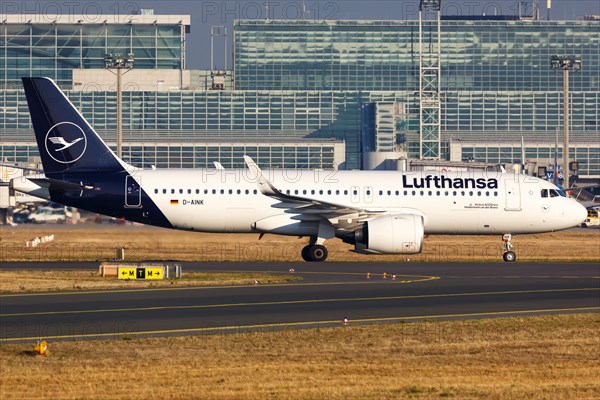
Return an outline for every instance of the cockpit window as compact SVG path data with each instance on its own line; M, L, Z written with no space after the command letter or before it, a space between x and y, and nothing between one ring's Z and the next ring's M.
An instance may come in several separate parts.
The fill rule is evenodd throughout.
M541 192L541 196L542 198L546 198L551 197L551 198L558 197L566 197L566 194L562 191L558 189L542 189Z

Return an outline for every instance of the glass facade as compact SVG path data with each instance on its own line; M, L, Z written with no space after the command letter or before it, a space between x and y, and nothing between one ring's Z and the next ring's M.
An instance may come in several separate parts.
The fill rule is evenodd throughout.
M184 65L183 43L186 28L179 24L142 23L124 24L68 24L8 23L0 23L0 87L16 87L21 85L20 78L24 76L44 76L53 78L62 87L70 85L72 80L72 69L81 68L104 68L104 54L109 53L135 53L135 69L181 69Z
M299 92L287 93L246 91L180 91L158 92L123 92L123 125L124 141L151 143L158 150L148 151L132 147L130 152L123 151L124 160L135 165L150 165L180 167L212 166L212 161L219 161L226 167L243 166L243 153L231 149L231 143L256 142L262 148L269 148L271 152L257 154L257 158L264 161L263 166L279 167L295 165L299 168L337 168L340 161L334 161L334 152L344 151L346 146L353 146L352 154L360 152L358 129L359 117L344 118L345 109L353 107L359 102L355 93L337 92ZM9 144L21 140L34 141L26 99L23 90L2 90L0 94L0 141L7 149L0 157L21 154L18 161L23 161L23 154L37 154L37 149L32 153L28 150L20 153ZM116 133L116 96L114 92L64 91L71 101L105 140L114 142ZM220 158L211 157L205 160L200 156L207 152L194 145L192 160L173 155L182 152L174 143L182 142L193 143L204 141L220 142L216 150ZM283 145L265 147L265 142L295 143L290 149ZM169 147L159 151L160 143ZM246 148L249 154L254 154L253 150ZM358 158L354 156L353 161L358 164Z
M467 145L462 147L462 161L476 160L493 164L502 163L519 163L522 159L520 146L512 146L505 144L492 143L485 145ZM596 176L600 170L600 148L592 143L585 144L581 144L571 144L569 150L570 160L586 160L583 162L579 163L578 175L583 176ZM553 167L554 162L555 152L556 152L559 164L562 157L562 144L561 142L556 150L554 144L548 143L541 143L535 146L525 145L525 160L536 160L539 167Z
M296 142L259 142L243 143L238 141L234 143L212 142L199 142L195 139L185 143L145 142L124 142L122 147L123 159L129 163L142 168L214 168L214 161L220 162L224 168L246 168L242 157L247 154L262 166L268 166L274 168L337 169L336 153L344 154L343 143L334 143L330 141ZM0 159L28 163L39 159L39 152L37 146L34 142L12 142L0 145ZM116 152L116 143L108 142L109 146Z
M392 90L419 90L419 38L418 21L270 21L236 21L234 29L235 53L235 89L352 90L357 91ZM578 54L582 57L583 69L571 79L571 89L578 91L600 91L600 21L446 21L441 22L441 90L521 90L554 91L562 90L562 80L549 68L551 54ZM424 45L434 41L434 24L424 23Z
M197 74L194 90L128 91L123 92L124 159L139 166L203 167L220 160L225 167L241 166L241 150L257 156L263 166L285 166L360 169L364 152L393 152L404 148L413 159L419 156L418 23L414 21L235 21L233 90L206 91L208 75ZM589 176L600 176L598 153L600 146L600 21L443 21L441 30L441 148L444 159L501 162L520 162L520 141L543 143L534 155L542 161L553 146L556 131L562 132L562 75L549 69L551 54L581 54L583 68L570 78L571 138L576 153L572 154ZM22 75L43 75L53 77L70 90L72 68L102 68L104 52L135 52L137 68L179 68L185 64L185 52L180 43L186 31L178 21L162 24L16 24L0 23L0 65L6 66L0 72L4 89L0 90L0 157L22 161L25 154L36 156L27 106L18 77ZM115 136L116 93L67 90L67 95L102 136L112 143ZM481 143L471 149L461 146L462 156L451 155L451 139Z
M468 137L480 141L507 141L519 149L522 135L526 141L554 142L555 132L563 127L563 86L562 75L550 69L550 56L556 54L576 54L581 56L583 68L570 77L571 143L589 143L600 148L600 21L445 20L441 21L441 149L443 158L450 159L448 140ZM235 22L235 88L241 90L289 89L294 90L338 90L356 93L361 103L356 105L354 113L361 113L361 151L392 152L401 147L407 150L409 157L419 158L419 30L417 21L257 21ZM584 154L579 150L575 155L587 169L590 175L600 176L600 168L594 160L594 152ZM480 152L473 156L476 161L511 162L521 160L513 157L511 148L511 157L492 157ZM435 25L425 21L423 45L435 42Z

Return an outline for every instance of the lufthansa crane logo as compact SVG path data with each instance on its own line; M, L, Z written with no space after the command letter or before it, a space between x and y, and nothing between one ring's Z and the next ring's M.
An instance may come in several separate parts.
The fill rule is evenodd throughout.
M51 127L47 133L45 139L45 146L47 154L56 162L66 164L74 162L80 159L83 155L87 147L87 139L85 134L79 126L71 122L60 122Z

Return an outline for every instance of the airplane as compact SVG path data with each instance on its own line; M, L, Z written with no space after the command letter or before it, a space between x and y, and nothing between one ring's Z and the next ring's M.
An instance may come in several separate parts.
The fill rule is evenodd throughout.
M22 79L44 172L11 181L12 187L19 191L92 212L166 228L206 232L271 234L307 237L311 238L300 254L305 261L323 262L329 254L324 242L335 237L354 245L354 251L366 254L420 254L425 235L503 234L503 261L513 262L517 259L511 243L512 234L540 233L566 229L580 225L587 216L586 209L547 181L526 175L500 172L363 171L278 169L262 170L249 156L243 156L247 169L142 169L129 165L115 155L53 81L48 78L31 77ZM73 144L59 152L50 151L48 143L57 143L60 139Z

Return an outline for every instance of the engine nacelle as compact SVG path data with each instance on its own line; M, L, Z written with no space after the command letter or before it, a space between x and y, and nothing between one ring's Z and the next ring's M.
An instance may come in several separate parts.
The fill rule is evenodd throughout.
M424 224L422 215L410 214L391 214L381 216L369 221L365 222L362 228L355 231L355 246L357 251L375 253L398 254L413 254L420 253L424 234Z

